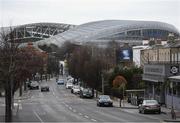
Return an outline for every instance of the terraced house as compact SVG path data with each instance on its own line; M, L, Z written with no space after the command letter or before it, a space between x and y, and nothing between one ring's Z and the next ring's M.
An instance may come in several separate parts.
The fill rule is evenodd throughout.
M157 46L149 48L141 51L141 65L145 67L144 68L143 80L145 80L148 87L147 89L148 97L157 99L160 103L165 104L169 107L173 106L177 109L180 109L180 82L177 78L174 82L173 78L176 76L180 75L180 40L176 40L176 43L168 43L167 45L161 46Z

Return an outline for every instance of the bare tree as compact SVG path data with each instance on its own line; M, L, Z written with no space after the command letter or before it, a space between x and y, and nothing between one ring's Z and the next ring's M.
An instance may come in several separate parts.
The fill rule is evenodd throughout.
M16 63L17 61L16 57L18 53L18 43L15 43L13 35L11 32L8 36L3 32L1 34L1 39L0 44L1 42L0 49L0 65L1 79L5 86L5 98L6 108L5 121L9 122L10 121L12 120L12 105L13 85L14 75L16 67ZM12 29L10 29L11 31L12 32Z
M90 47L86 46L82 46L77 48L72 53L68 61L68 65L70 73L73 77L81 79L87 85L91 87L96 90L100 88L101 82L101 75L102 69L103 69L105 65L104 64L105 62L100 58L102 57L97 58L92 56L92 49ZM96 55L94 54L94 56L98 56Z
M31 76L33 72L38 70L39 68L35 67L37 66L31 68L33 71L27 68L32 65L35 65L35 62L38 61L32 58L34 58L32 54L32 52L26 51L22 49L19 47L20 45L17 40L15 42L14 34L12 33L11 32L13 32L11 28L10 27L10 33L7 35L3 30L0 35L0 72L1 74L0 79L0 83L4 85L5 91L5 106L6 104L5 111L5 121L7 122L11 122L12 120L12 113L13 101L14 93L17 89L18 88L22 86L22 81L24 81L27 77Z

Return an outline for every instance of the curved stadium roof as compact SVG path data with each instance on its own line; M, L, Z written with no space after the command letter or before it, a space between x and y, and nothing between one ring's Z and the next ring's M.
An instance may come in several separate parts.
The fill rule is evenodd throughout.
M166 23L153 21L142 21L124 20L105 20L103 21L99 21L86 23L81 25L77 26L76 27L64 32L47 39L39 41L38 44L45 43L53 43L59 45L60 45L65 41L81 42L81 43L98 40L99 39L104 37L105 36L109 36L111 35L129 31L133 30L150 29L154 29L163 30L174 33L178 35L180 35L179 31L172 25Z

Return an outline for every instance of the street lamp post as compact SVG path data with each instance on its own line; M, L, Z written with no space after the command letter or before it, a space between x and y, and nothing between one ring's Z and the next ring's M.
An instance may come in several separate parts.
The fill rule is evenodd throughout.
M172 96L171 100L172 98L171 103L171 113L172 119L176 119L176 116L173 105L173 82L170 83L171 93L171 98Z
M171 93L171 106L173 109L173 82L170 83Z
M102 94L104 94L104 77L102 72L101 76L102 80Z

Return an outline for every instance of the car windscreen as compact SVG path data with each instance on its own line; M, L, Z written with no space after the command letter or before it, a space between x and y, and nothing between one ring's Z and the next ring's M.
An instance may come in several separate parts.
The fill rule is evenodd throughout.
M74 86L75 89L79 89L79 86Z
M159 103L155 100L146 100L145 103L147 105L155 105Z
M88 89L83 89L83 92L88 93L88 92L91 93L92 91Z
M108 96L100 96L100 100L101 99L109 100L111 98Z

